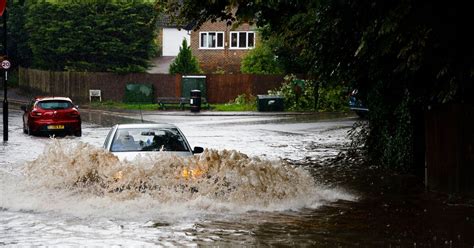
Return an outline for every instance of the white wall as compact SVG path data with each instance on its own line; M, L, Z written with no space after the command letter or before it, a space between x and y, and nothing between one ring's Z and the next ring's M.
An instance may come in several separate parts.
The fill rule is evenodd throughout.
M190 46L190 35L188 35L187 31L183 29L179 30L175 28L163 28L163 47L162 52L163 50L163 56L177 56L179 52L179 49L181 45L184 38L187 40L188 46Z

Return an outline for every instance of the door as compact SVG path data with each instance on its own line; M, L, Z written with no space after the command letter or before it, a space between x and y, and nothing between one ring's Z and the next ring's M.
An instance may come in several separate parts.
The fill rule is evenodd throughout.
M175 28L163 28L163 39L162 56L177 56L179 52L180 47L182 43L183 39L186 39L189 46L190 46L190 36L187 32L187 31L183 29L179 30Z

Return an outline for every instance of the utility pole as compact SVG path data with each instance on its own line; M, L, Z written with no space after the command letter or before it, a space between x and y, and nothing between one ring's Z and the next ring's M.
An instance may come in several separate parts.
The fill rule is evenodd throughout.
M3 20L3 45L4 57L1 62L1 68L2 66L4 72L3 83L4 92L3 107L3 140L4 142L8 141L8 108L7 91L8 69L9 69L11 64L10 63L7 59L7 23L6 4L6 0L0 0L0 16L2 16Z

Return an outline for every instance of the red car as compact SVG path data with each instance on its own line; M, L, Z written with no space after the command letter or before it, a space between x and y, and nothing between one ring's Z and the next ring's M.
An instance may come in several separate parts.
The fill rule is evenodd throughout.
M75 106L70 98L64 97L36 97L27 105L22 105L21 108L24 112L23 117L23 132L32 135L43 133L50 134L48 133L69 134L74 135L78 137L82 135L80 113L77 106Z

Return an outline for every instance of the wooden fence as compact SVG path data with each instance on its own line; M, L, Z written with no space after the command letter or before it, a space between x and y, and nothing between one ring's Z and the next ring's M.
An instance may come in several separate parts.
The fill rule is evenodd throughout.
M466 104L464 105L450 104L436 107L426 112L425 116L426 172L427 186L432 190L465 195L474 196L474 133L472 129L474 125L474 106Z
M89 89L96 89L101 90L102 96L102 100L122 101L125 93L125 87L127 83L134 83L153 84L155 97L181 97L181 75L138 73L124 74L106 73L84 72L64 72L46 71L33 69L19 68L19 84L21 88L29 89L42 94L49 95L67 96L72 98L75 102L84 102L89 100ZM233 74L224 75L218 74L208 74L206 77L207 100L211 103L225 103L235 99L238 95L246 93L250 95L265 94L270 90L281 86L283 79L283 75L267 75Z

